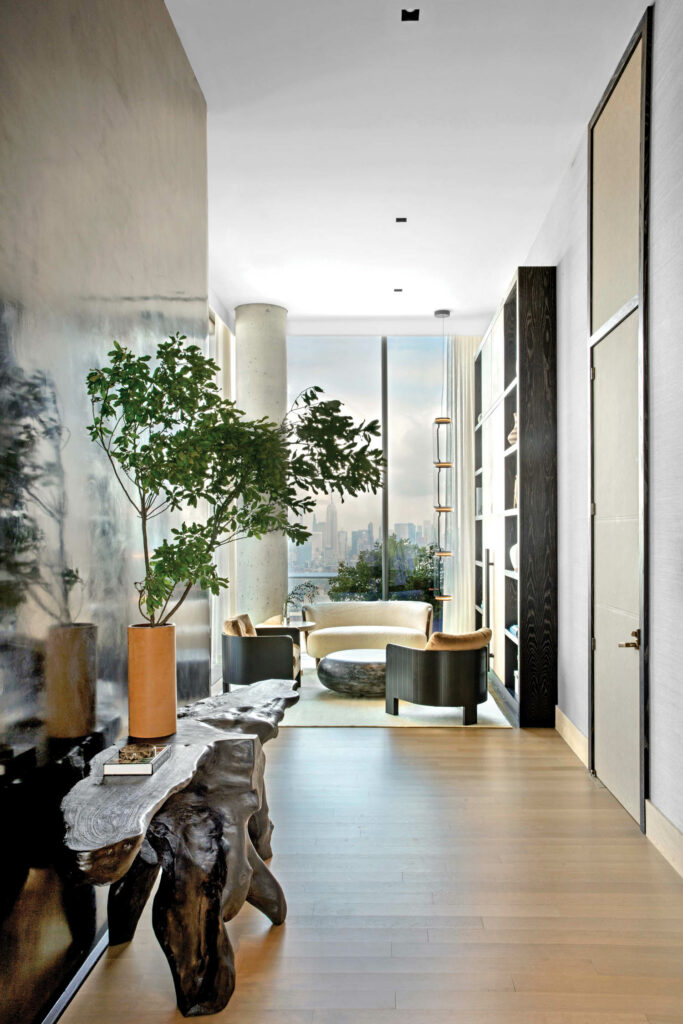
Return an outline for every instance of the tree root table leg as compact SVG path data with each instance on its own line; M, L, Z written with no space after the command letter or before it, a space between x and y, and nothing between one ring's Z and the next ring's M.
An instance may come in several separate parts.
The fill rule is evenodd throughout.
M145 840L136 858L128 872L118 881L111 884L108 897L108 925L110 946L131 941L134 936L140 917L155 883L160 867L157 856L147 840Z
M208 750L189 786L171 796L150 823L143 846L128 872L111 886L109 902L111 942L130 940L160 868L162 876L153 906L153 928L172 972L179 1010L187 1017L218 1013L228 1003L236 984L233 953L224 922L234 918L246 901L252 904L277 925L284 921L287 908L283 890L263 861L261 852L270 852L271 825L263 785L264 756L257 737L241 735L223 736ZM259 847L252 841L251 830Z
M277 925L283 922L288 908L281 887L263 861L271 856L272 829L263 778L265 762L261 742L275 736L285 708L299 699L291 681L270 680L244 688L247 692L199 702L181 713L170 759L148 778L119 782L115 788L103 783L103 767L115 750L110 747L93 758L90 775L73 786L62 802L71 870L81 883L110 886L109 905L110 943L130 941L160 871L161 877L153 908L153 928L170 966L180 1010L186 1016L214 1014L226 1007L236 984L233 953L225 925L249 901Z
M271 840L274 827L269 814L269 808L266 796L264 779L262 780L260 796L261 800L260 807L251 816L248 823L249 836L257 853L263 861L268 860L272 857L272 851Z
M222 917L223 894L228 874L229 848L223 837L224 822L220 813L208 807L201 807L181 799L168 802L175 805L158 813L150 829L150 840L161 862L162 878L153 905L153 925L156 936L167 958L173 978L179 1010L187 1017L217 1013L227 1005L235 985L234 955Z
M246 899L252 905L270 919L275 926L284 923L287 911L287 905L283 890L278 882L256 852L252 846L249 852L249 860L252 867L252 879Z

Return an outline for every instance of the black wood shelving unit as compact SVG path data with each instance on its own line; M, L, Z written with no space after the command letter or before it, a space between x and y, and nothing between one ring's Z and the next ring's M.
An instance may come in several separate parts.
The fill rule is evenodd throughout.
M519 267L510 288L479 349L475 361L475 625L489 625L504 635L495 639L490 684L503 701L514 721L521 726L554 727L557 698L557 485L556 424L556 291L554 267ZM509 551L516 542L518 549L518 569L511 564ZM518 440L507 441L517 413ZM487 493L493 479L498 481L495 495ZM495 343L486 348L496 330Z

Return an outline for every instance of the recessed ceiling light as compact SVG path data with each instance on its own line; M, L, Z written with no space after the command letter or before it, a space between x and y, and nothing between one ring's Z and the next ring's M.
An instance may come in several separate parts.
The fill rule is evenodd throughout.
M407 223L407 217L395 217L396 223Z
M401 14L401 22L415 22L419 21L420 13L420 9L402 9Z
M397 293L402 293L404 289L400 288L394 288L394 292Z

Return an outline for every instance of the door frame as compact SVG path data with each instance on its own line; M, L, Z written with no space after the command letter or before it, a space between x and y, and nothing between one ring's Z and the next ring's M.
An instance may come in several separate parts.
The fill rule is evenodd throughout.
M594 601L595 597L594 520L593 514L594 484L592 357L594 347L637 309L639 315L638 338L638 379L639 537L639 610L641 635L639 656L640 780L640 829L645 833L645 807L649 794L649 556L648 533L648 256L651 79L653 20L653 6L648 6L615 71L588 125L588 269L587 273L588 327L587 377L588 381L589 501L588 509L590 576L588 664L588 701L589 709L588 768L595 776ZM592 333L592 268L593 130L635 49L642 40L640 147L639 256L638 294L634 296L605 323Z

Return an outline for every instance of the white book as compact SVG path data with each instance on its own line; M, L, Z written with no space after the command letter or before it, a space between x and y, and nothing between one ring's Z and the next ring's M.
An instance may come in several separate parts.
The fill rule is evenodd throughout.
M151 776L170 756L172 747L169 745L129 744L122 748L116 756L103 764L103 775L112 777L131 776Z

